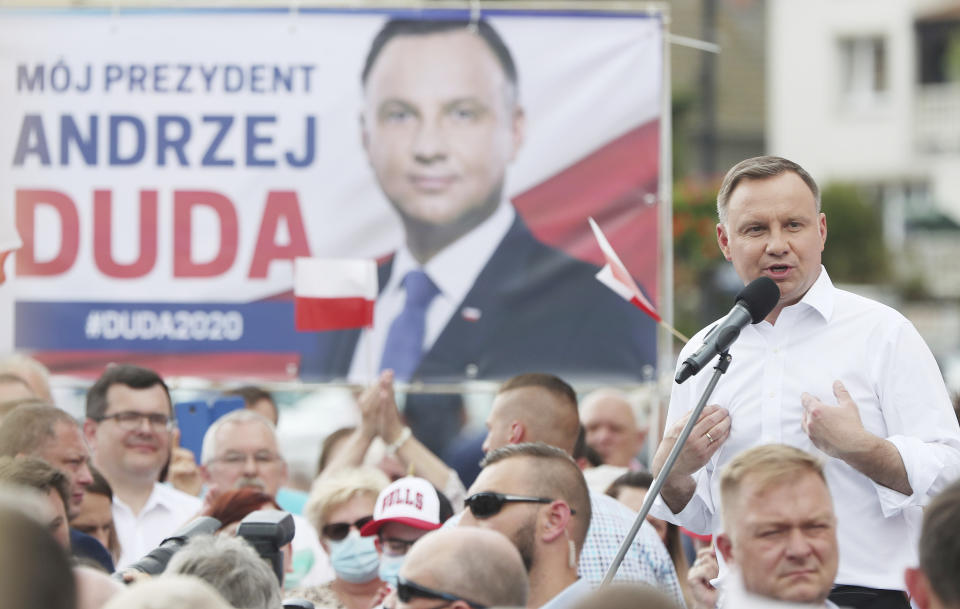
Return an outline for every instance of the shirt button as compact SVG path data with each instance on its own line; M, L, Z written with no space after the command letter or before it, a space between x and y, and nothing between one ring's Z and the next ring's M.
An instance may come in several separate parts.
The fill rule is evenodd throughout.
M774 392L770 392L772 393L769 393L769 397L772 398L776 397Z

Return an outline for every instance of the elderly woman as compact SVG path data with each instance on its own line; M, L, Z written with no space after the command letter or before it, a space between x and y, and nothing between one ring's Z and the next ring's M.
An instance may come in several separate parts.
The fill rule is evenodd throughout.
M360 528L372 519L378 493L390 483L385 474L373 466L342 469L319 478L315 483L305 507L305 515L320 534L320 542L329 555L336 577L332 582L319 586L301 589L292 593L313 602L317 608L340 609L370 609L386 592L386 587L378 577L379 557L372 537L361 537Z

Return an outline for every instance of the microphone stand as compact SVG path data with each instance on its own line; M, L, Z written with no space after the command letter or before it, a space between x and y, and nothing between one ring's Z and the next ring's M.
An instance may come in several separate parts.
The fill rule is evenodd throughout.
M662 487L666 478L669 474L700 415L719 380L720 376L726 372L732 359L727 350L720 354L719 360L714 368L714 372L698 403L695 407L663 466L660 473L656 476L647 492L645 499L631 528L621 545L600 586L609 584L613 579L629 548L633 542Z

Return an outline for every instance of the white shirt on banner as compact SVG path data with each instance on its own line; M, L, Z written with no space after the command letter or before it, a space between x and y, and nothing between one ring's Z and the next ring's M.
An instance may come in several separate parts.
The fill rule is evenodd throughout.
M503 202L491 216L429 260L426 265L421 266L405 245L397 252L393 261L390 278L378 297L374 311L374 327L363 331L354 354L348 378L353 382L367 383L377 375L391 323L403 309L405 296L402 280L409 271L422 268L441 292L430 303L427 311L424 341L424 353L430 349L452 317L459 313L458 309L483 269L514 222L516 212L509 203Z
M113 498L112 510L115 527L121 547L121 555L116 565L118 570L126 567L135 562L157 547L163 540L199 514L203 503L197 498L158 482L154 484L153 491L139 514L135 516L131 509L115 494Z
M821 458L838 519L839 565L836 584L903 590L903 569L917 563L917 545L922 506L950 482L960 477L960 429L942 378L932 354L911 323L898 312L881 304L834 287L823 267L819 277L799 303L783 309L774 326L765 321L745 327L730 350L732 362L709 401L730 411L731 434L704 468L694 475L698 488L687 506L675 516L658 497L652 515L681 524L698 533L717 533L722 530L719 484L721 470L736 454L759 444L776 443L790 444ZM827 404L837 404L831 387L835 380L841 380L857 405L865 430L896 445L904 463L913 492L909 497L877 484L841 460L827 456L816 448L801 427L801 394L806 391ZM694 408L714 370L706 368L683 384L674 386L667 418L667 426ZM701 344L709 328L700 331L678 355L681 362Z

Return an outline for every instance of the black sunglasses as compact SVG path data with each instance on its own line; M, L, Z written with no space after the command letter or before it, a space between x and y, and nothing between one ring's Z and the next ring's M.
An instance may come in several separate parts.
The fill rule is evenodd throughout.
M481 519L489 518L500 512L504 505L511 502L541 503L545 504L550 503L555 499L536 497L514 495L491 492L480 492L469 497L464 501L474 517ZM570 510L571 514L577 513L571 508Z
M486 609L485 605L479 604L454 595L429 588L407 579L402 576L398 576L397 595L398 599L404 603L410 603L412 599L417 597L438 599L447 601L451 603L458 601L464 602L474 609Z
M321 531L323 536L333 541L340 541L347 537L352 526L359 530L366 524L372 520L373 516L366 516L351 523L340 522L324 525Z

